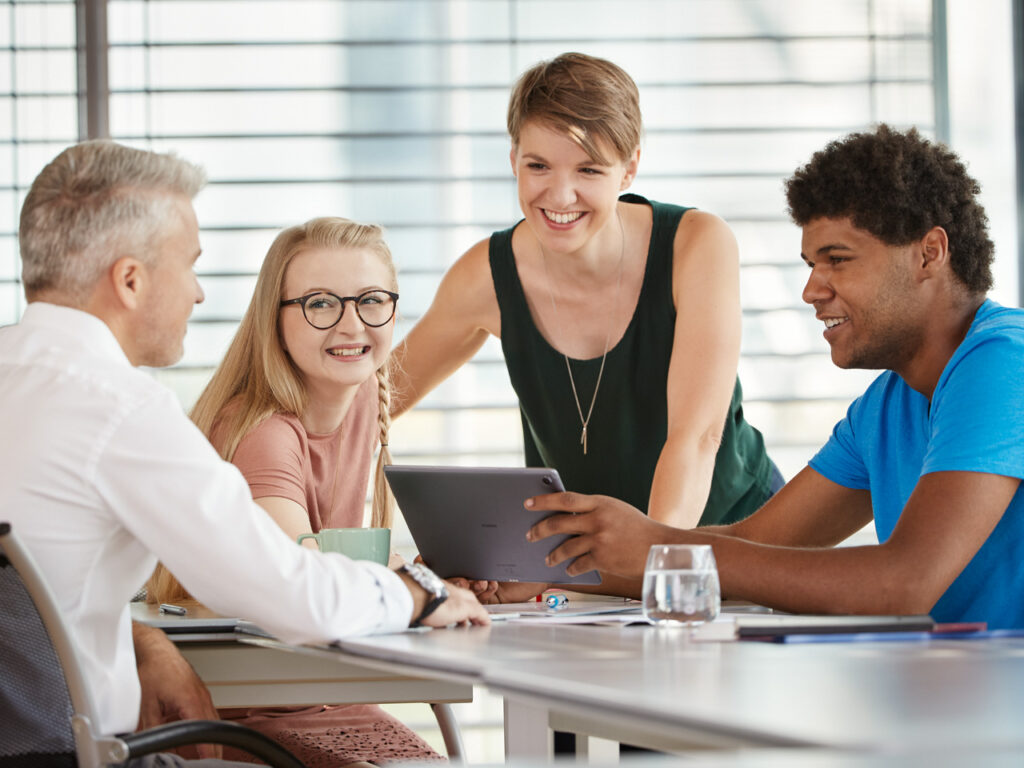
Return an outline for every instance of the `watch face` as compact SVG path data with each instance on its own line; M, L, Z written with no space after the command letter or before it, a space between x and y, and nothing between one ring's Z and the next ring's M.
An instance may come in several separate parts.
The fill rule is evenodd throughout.
M425 580L430 586L427 588L436 593L439 593L445 590L444 582L432 571L425 567L423 569Z

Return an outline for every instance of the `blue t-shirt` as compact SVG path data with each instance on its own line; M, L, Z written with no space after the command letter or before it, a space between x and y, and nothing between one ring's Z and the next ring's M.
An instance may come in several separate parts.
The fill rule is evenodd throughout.
M878 540L887 541L919 479L924 474L943 471L968 471L1024 478L1024 310L1003 307L987 299L978 310L969 331L944 368L930 401L889 370L879 376L851 406L827 443L810 462L811 468L844 487L870 490ZM932 617L941 622L986 621L990 628L1024 627L1024 486L1022 482L995 530L931 610ZM969 514L969 510L950 510L949 514Z

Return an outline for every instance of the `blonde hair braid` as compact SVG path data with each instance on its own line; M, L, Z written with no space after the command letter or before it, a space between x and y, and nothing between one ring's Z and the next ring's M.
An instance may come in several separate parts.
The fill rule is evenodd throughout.
M390 406L391 397L390 376L390 361L379 368L376 373L378 385L378 423L380 435L380 448L375 473L371 523L371 527L391 528L395 503L384 473L384 466L392 463L388 443L391 423Z

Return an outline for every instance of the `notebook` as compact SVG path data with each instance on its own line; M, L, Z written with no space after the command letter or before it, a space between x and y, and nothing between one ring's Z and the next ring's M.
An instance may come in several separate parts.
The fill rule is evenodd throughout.
M773 613L769 614L736 614L735 619L738 637L776 637L786 635L838 633L848 634L890 632L930 632L936 624L929 615L798 615Z

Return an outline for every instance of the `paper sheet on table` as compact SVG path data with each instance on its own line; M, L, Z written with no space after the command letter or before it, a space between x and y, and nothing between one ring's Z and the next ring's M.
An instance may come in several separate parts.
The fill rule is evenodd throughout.
M542 618L519 617L508 620L520 623L569 624L611 626L648 625L647 620L638 612L631 613L601 614L556 615ZM732 640L736 638L736 625L734 616L719 615L714 621L701 624L689 630L683 626L669 628L691 632L693 639L700 640ZM656 631L658 627L651 627Z
M544 604L532 603L507 604L487 607L492 620L520 623L574 625L625 626L634 624L647 625L637 600L610 604L584 603L555 610L548 609ZM688 638L694 641L734 641L737 636L735 616L730 614L720 614L714 621L703 624L690 630L682 627L677 629L688 633ZM658 631L657 627L651 627L652 631Z
M640 602L635 600L609 598L600 600L586 600L570 602L556 609L549 608L546 603L534 601L493 605L486 606L492 620L522 620L535 621L576 616L581 617L615 614L633 614L638 616L640 612Z

